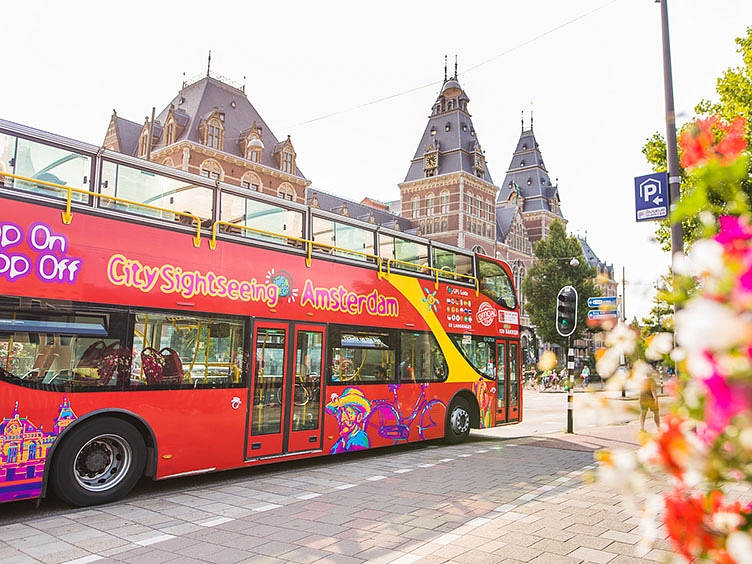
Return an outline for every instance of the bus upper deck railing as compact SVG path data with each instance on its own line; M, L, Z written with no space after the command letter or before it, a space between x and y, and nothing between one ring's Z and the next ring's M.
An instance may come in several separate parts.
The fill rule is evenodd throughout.
M472 251L439 244L424 238L277 198L105 149L0 120L0 189L14 189L19 197L34 196L36 202L54 205L56 199L63 203L62 222L71 223L75 209L100 210L104 215L121 214L139 218L149 224L184 230L188 226L195 227L192 237L194 247L199 247L207 229L210 249L215 249L219 238L263 245L283 245L304 251L306 264L310 267L314 251L320 251L340 259L372 264L381 278L395 271L433 278L437 287L441 280L450 280L479 288Z
M197 216L189 212L180 212L126 199L94 192L80 188L65 186L59 184L0 171L0 179L7 177L67 192L65 209L62 213L62 222L67 225L71 223L73 218L72 207L72 196L74 193L101 200L104 200L127 205L140 207L164 213L173 214L183 219L187 220L187 223L197 226L197 231L193 241L194 247L200 247L201 231L201 219Z

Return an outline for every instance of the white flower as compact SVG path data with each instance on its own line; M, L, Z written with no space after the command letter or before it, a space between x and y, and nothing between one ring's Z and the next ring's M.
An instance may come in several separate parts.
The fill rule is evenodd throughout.
M712 239L701 239L692 245L686 257L678 255L674 270L677 274L683 274L695 277L717 276L722 274L725 269L723 259L723 245Z
M626 355L631 355L634 351L639 336L638 332L622 322L607 334L606 343L612 350L616 350L619 354Z
M752 564L752 539L748 532L736 531L727 537L726 548L730 556L735 560L737 564Z
M612 376L618 369L621 361L621 356L616 349L608 348L596 362L596 370L601 377L608 378Z
M645 354L647 359L653 361L661 360L663 356L668 354L674 349L674 339L673 334L664 332L654 334L649 340Z
M749 325L734 310L719 302L707 299L692 299L687 306L676 313L677 343L691 351L698 350L707 350L712 351L727 350L745 342L750 331Z

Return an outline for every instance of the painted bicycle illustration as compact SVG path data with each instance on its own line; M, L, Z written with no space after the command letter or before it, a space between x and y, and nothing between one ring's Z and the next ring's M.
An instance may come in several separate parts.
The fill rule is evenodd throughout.
M372 400L372 408L365 424L365 430L370 435L374 433L384 438L391 439L396 444L400 441L408 441L412 426L417 419L417 427L420 438L424 439L424 432L428 429L435 428L446 416L446 404L437 398L428 400L426 392L429 383L421 383L421 391L409 415L403 416L402 411L402 406L397 394L400 384L392 384L388 386L389 390L393 395L393 400L381 399Z

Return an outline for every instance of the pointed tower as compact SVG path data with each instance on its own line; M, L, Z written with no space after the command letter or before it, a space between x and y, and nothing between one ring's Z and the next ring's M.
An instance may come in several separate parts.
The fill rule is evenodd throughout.
M438 241L486 253L493 253L496 221L494 205L499 188L494 185L468 109L469 98L458 83L456 62L454 76L447 77L446 62L444 81L439 95L433 105L427 124L404 181L399 185L402 215L410 219L423 235Z
M544 163L541 152L533 131L533 118L531 113L530 128L525 130L523 117L520 136L503 183L500 188L497 203L499 208L515 207L520 210L529 240L533 243L547 237L549 228L553 221L558 220L566 226L567 221L561 213L558 186L552 183Z

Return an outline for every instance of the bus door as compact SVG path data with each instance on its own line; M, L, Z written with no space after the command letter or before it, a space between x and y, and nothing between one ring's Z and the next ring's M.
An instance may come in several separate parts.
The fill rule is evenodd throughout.
M496 424L520 421L520 402L519 391L520 387L519 362L520 351L518 342L504 339L497 339L496 366L497 384Z
M279 455L315 449L321 445L321 378L323 357L324 329L319 326L297 325L275 322L257 322L254 327L253 342L251 398L248 422L248 439L245 457L250 458Z

